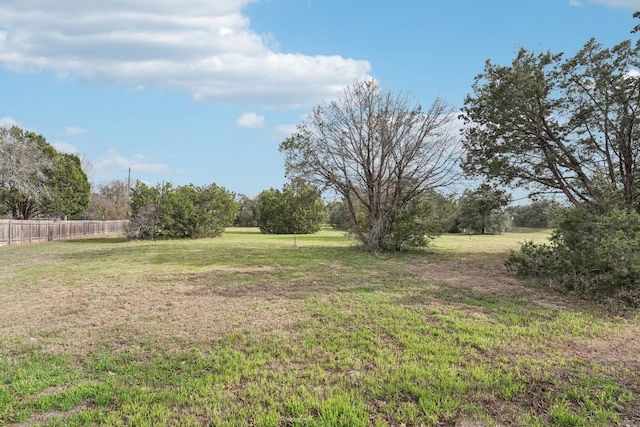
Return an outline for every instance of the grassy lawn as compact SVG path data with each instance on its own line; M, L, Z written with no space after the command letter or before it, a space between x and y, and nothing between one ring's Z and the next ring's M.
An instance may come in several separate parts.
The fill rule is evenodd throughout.
M452 425L472 427L489 425L556 426L640 425L640 316L636 313L617 314L557 293L523 286L501 266L509 249L517 249L521 240L545 241L547 234L526 229L498 236L443 235L425 252L371 256L360 252L339 232L325 230L314 236L266 236L253 229L229 229L221 238L189 241L130 242L117 238L57 242L0 248L0 425L31 426L96 425L175 426L325 426Z

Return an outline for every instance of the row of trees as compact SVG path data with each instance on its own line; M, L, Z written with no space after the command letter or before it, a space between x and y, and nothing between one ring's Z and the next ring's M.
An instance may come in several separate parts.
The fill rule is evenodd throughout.
M365 79L345 88L338 100L320 104L280 146L290 183L285 189L264 191L254 208L240 209L239 222L255 209L259 212L257 223L265 232L309 232L317 229L310 223L301 222L301 217L320 215L320 193L331 193L342 203L335 209L343 215L342 225L358 239L364 249L373 252L425 245L442 228L437 196L463 175L486 182L475 190L467 190L458 202L459 226L483 233L499 231L496 226L506 215L502 208L510 201L504 189L510 187L529 190L530 195L561 194L575 209L559 221L550 248L527 248L510 260L510 267L553 281L558 271L572 271L571 280L587 280L597 291L605 281L611 288L637 289L635 273L640 267L618 269L616 265L640 258L640 243L634 230L640 206L638 178L640 147L640 44L627 40L607 49L592 39L573 57L549 52L536 53L522 48L509 66L486 62L484 71L476 77L459 117L464 123L461 142L453 126L456 115L447 103L438 98L425 110L408 95L382 91L375 79ZM70 199L87 192L71 185L84 179L72 177L80 163L74 156L57 153L39 136L13 129L1 133L0 199L16 217L27 218L35 212L74 212ZM138 187L131 194L131 218L153 218L153 228L139 228L139 235L156 234L178 237L215 235L239 207L231 200L221 222L207 218L233 197L220 187ZM606 253L584 249L599 246L605 233L621 237L607 243ZM595 255L603 259L603 264L576 261ZM576 226L601 231L576 235ZM300 206L312 199L310 211ZM21 169L22 159L34 161ZM631 253L618 254L620 246ZM612 270L628 276L611 275Z
M218 235L222 225L228 225L235 209L240 209L232 223L243 226L258 226L265 233L295 233L302 234L316 232L327 218L334 227L352 232L353 226L348 201L332 202L325 209L321 192L318 188L298 180L285 185L282 190L271 189L263 191L255 200L241 195L237 201L238 208L231 202L232 194L214 186L204 187L189 186L174 188L169 183L150 187L139 181L132 190L126 181L114 180L96 187L88 202L75 203L71 214L80 214L91 219L132 219L131 236L139 238L160 237L195 237ZM385 236L384 243L390 249L425 246L432 238L443 231L467 231L481 233L494 233L503 231L508 223L508 216L504 209L510 200L505 192L484 185L475 190L466 190L459 200L444 196L432 189L421 194L404 207ZM62 159L75 159L77 166L80 160L75 156L55 153L42 137L15 128L3 129L4 135L12 135L15 139L12 149L22 149L22 160L26 161L29 144L36 140L40 150ZM61 177L50 172L51 179L39 172L48 170L41 166L32 170L28 183L49 184L50 194L58 196L71 185L61 185ZM219 220L216 226L203 225L207 217L203 201L225 200L226 208L215 211ZM368 207L357 201L351 201L357 211L357 224L368 226ZM66 178L86 183L86 176L81 180L69 172ZM29 153L39 160L51 158L40 154ZM16 208L18 219L23 211ZM40 197L47 193L33 191ZM58 206L63 198L57 196ZM32 202L30 213L35 213ZM52 161L42 164L53 165ZM24 195L14 190L14 194ZM214 194L219 189L221 194Z
M397 219L393 231L387 238L401 242L395 249L426 246L431 238L445 232L453 233L496 234L505 231L512 227L550 228L565 210L566 206L554 200L540 199L525 205L509 206L512 200L506 191L484 184L474 189L466 189L459 198L452 194L446 195L433 191L427 192L415 200L405 216ZM322 223L326 223L336 229L350 232L352 227L348 204L345 200L324 203L321 198L321 192L309 185L300 182L285 185L283 190L268 189L253 199L245 196L239 196L240 211L234 222L234 226L245 227L259 227L264 233L287 234L298 234L313 233L319 230ZM406 229L405 233L423 237L427 240L415 240L410 236L402 237L401 229ZM366 216L366 209L359 207L358 215L364 223Z
M504 227L506 217L503 208L510 201L505 192L485 186L464 193L455 208L438 190L446 187L459 177L456 167L460 153L451 132L452 109L442 100L436 100L426 112L407 95L383 92L375 80L363 80L346 89L339 100L318 106L296 134L281 144L287 171L292 180L280 190L270 189L260 194L254 202L244 197L238 207L231 193L214 185L206 187L186 186L174 188L169 183L150 187L140 182L132 189L121 180L99 185L88 200L89 186L77 156L58 153L40 136L14 128L3 131L3 149L21 150L19 156L3 156L4 160L17 159L34 167L26 170L14 165L3 165L1 171L19 171L8 178L3 176L4 201L16 218L27 218L41 212L63 212L68 215L83 213L88 217L100 219L132 218L131 237L196 237L217 235L232 219L237 223L251 221L266 233L308 233L317 231L325 216L321 193L330 190L339 196L342 219L338 226L354 235L368 251L396 250L427 245L432 238L441 232L462 229L483 233L500 232ZM225 208L211 207L217 203L225 204Z

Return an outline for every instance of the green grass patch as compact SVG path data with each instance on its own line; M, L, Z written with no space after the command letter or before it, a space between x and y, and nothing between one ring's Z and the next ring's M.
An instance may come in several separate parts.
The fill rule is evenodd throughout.
M327 229L314 236L262 235L255 229L229 229L221 238L185 241L128 242L118 238L59 242L0 249L0 350L0 425L57 425L316 426L451 425L462 423L486 425L577 426L633 424L639 408L635 394L639 388L637 349L638 316L615 317L599 307L521 285L502 268L501 259L523 239L545 239L547 235L536 230L493 236L449 235L436 240L434 247L422 252L370 255L358 251L342 233Z

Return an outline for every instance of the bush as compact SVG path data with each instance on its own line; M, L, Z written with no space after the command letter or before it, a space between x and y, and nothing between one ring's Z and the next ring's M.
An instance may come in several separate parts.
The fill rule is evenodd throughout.
M427 247L443 230L443 225L435 206L431 200L424 197L414 199L404 206L400 214L396 219L391 228L391 232L386 235L384 242L384 248L388 250L400 251L412 248L420 248Z
M239 206L234 198L234 194L214 184L208 186L200 187L189 185L173 188L170 183L163 186L149 187L139 181L132 190L131 199L131 217L127 233L129 238L145 239L166 238L191 238L214 237L220 235L224 229L232 224L238 213Z
M596 215L577 209L570 210L560 218L550 240L551 245L536 245L531 242L524 243L519 253L511 252L505 266L521 275L533 278L549 285L578 295L600 299L611 297L622 297L631 303L640 299L640 214L621 208L614 208L609 213Z
M321 197L321 192L316 188L299 181L295 181L290 184L285 184L282 191L274 189L265 190L258 197L258 208L259 214L258 225L262 233L271 234L310 234L318 232L325 217L324 204Z

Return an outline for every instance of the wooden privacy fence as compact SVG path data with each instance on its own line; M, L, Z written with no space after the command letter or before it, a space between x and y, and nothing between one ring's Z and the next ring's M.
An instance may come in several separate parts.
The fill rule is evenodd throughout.
M92 236L124 232L125 226L128 222L127 220L99 221L61 221L27 220L0 220L0 246L11 245L59 240L82 236Z

